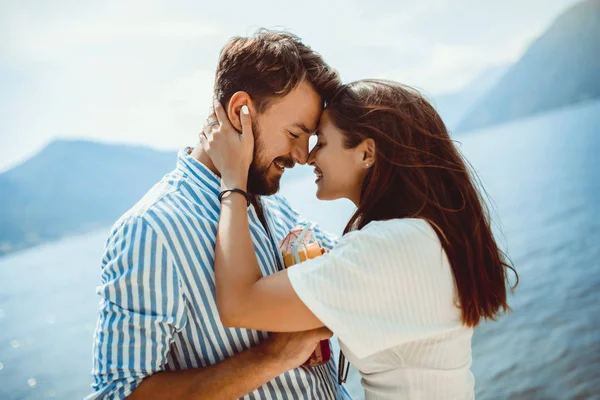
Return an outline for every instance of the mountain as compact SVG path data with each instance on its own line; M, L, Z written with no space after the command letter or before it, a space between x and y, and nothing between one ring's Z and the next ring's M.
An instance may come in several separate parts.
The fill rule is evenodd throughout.
M69 234L84 232L94 228L110 225L164 175L175 168L176 156L175 152L165 152L125 145L113 145L84 141L55 141L24 163L0 175L0 255L22 248L31 246Z
M149 189L176 166L176 152L159 151L137 146L106 144L89 141L74 141L60 140L51 143L37 154L17 167L0 174L0 256L16 250L33 246L68 235L87 232L94 229L109 226L121 215L138 201ZM314 176L311 168L297 166L285 173L286 182Z
M498 65L487 68L482 71L470 82L462 89L456 92L444 93L433 97L433 102L436 109L444 121L449 131L453 131L459 122L471 108L488 90L492 88L509 69L510 65Z
M463 131L481 128L541 112L600 97L600 0L583 1L572 7L556 19L546 32L531 45L522 57L487 94L483 96L458 125L456 131Z

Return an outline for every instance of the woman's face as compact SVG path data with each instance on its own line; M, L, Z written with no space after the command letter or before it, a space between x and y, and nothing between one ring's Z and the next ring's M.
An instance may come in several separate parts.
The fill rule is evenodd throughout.
M315 168L317 188L317 197L321 200L333 200L343 198L348 198L356 204L359 202L362 183L368 169L367 165L370 161L364 161L361 146L351 149L344 148L343 144L344 134L333 124L329 113L326 109L322 114L317 132L317 143L309 154L308 163Z

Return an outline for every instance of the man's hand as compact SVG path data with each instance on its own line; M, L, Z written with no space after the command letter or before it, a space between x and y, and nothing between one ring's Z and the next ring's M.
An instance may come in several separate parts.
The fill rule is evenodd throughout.
M287 368L285 371L298 367L308 360L310 356L321 340L325 340L331 338L332 332L325 327L308 331L289 333L270 333L268 339L263 342L259 347L264 354Z
M271 333L267 339L259 345L230 357L219 363L206 367L175 371L165 371L156 373L144 379L127 400L200 399L204 400L213 399L237 399L284 373L303 364L309 357L316 347L319 341L330 338L333 334L326 327L313 330L295 333Z

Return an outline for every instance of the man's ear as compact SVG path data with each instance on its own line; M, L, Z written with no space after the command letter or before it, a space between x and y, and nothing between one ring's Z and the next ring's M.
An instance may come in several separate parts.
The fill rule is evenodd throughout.
M255 112L252 101L248 93L243 91L239 91L234 93L229 102L227 109L227 114L230 121L233 127L240 132L242 131L241 121L240 117L241 107L245 105L249 107L251 115L255 115Z

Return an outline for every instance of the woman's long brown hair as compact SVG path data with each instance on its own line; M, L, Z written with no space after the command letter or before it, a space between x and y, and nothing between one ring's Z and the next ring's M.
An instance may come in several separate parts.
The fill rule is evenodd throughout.
M431 104L413 89L395 82L379 80L363 80L344 85L332 99L326 108L334 123L344 134L344 147L353 149L368 138L374 139L376 149L375 162L363 182L359 206L343 233L362 228L372 221L399 218L419 218L427 220L434 228L450 262L457 288L463 324L474 328L482 319L494 319L499 313L510 309L507 302L508 269L513 270L518 283L518 275L496 243L490 224L489 211L463 158L456 148L442 120Z

